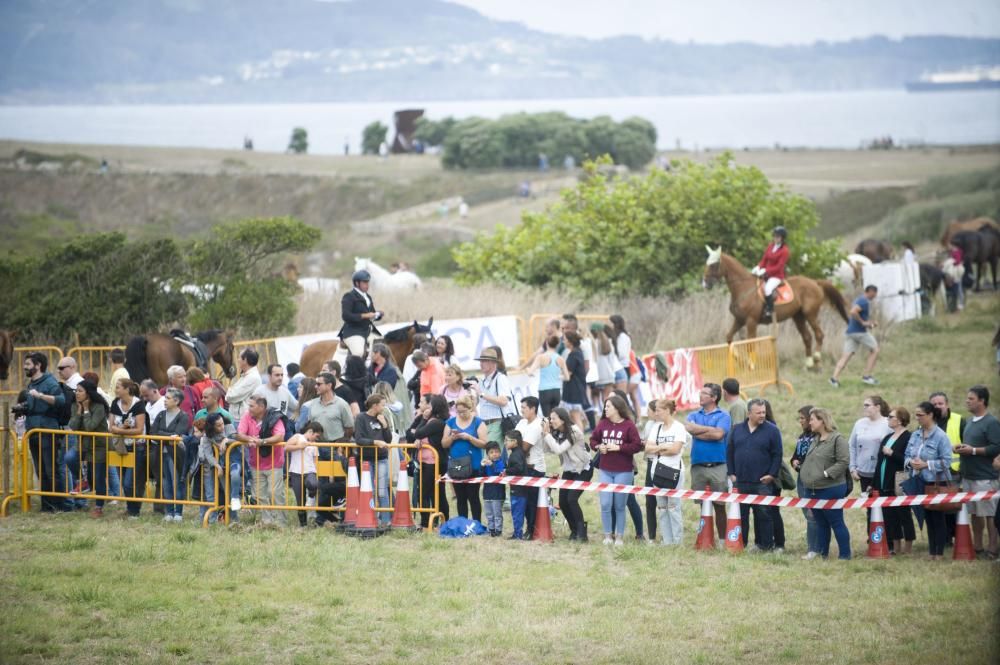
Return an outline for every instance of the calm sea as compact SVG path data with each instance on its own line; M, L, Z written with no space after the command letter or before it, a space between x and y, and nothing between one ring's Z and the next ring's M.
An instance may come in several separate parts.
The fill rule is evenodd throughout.
M393 110L420 107L431 118L480 116L492 117L523 111L561 110L575 117L611 116L618 121L634 114L650 119L658 128L660 148L800 146L854 148L876 137L891 136L896 142L944 144L1000 143L1000 90L916 94L898 90L825 93L627 98L520 100L240 105L34 106L0 106L0 138L56 142L223 148L241 148L244 136L252 137L257 150L284 151L293 127L306 127L312 153L343 153L345 143L356 153L363 126L378 119L391 127Z

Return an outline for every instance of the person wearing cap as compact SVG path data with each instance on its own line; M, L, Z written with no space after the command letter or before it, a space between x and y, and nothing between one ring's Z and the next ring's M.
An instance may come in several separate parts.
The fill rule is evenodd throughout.
M764 284L764 291L765 303L762 321L766 322L770 321L774 307L774 293L777 288L785 279L785 267L789 258L789 251L785 243L787 236L787 230L782 226L776 226L772 233L772 240L766 249L760 262L751 272L755 275L766 280Z
M477 359L480 364L482 375L480 382L479 409L479 416L488 428L487 441L503 441L503 434L501 428L501 420L503 416L511 414L514 410L510 407L511 397L511 389L507 376L499 371L498 363L499 357L494 348L485 348Z
M375 327L374 322L382 319L383 312L376 310L372 298L368 293L370 285L371 275L367 270L359 270L352 275L353 289L343 294L341 306L344 324L339 332L339 336L351 355L364 357L368 337L373 333L377 335L381 334Z

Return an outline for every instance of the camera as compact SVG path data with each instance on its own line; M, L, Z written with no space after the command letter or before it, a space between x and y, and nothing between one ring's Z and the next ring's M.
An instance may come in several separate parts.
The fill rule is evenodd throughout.
M27 403L19 403L11 408L12 413L17 417L28 416L29 410Z
M473 384L469 381L463 381L462 383L462 387L467 390L471 388Z

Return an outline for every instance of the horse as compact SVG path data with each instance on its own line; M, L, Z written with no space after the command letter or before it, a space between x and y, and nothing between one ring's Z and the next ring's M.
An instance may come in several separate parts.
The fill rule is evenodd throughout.
M862 255L870 259L872 263L879 263L892 259L894 252L892 245L884 241L872 239L865 239L856 246L854 253Z
M5 330L0 330L0 380L5 381L9 378L9 369L14 357L14 349L13 340L15 336L15 331Z
M945 273L938 267L932 264L924 263L919 263L919 269L921 297L921 302L925 312L933 316L935 313L935 296L939 292L944 293Z
M810 368L821 361L824 336L818 317L821 306L826 299L834 306L844 321L848 320L847 306L842 295L832 283L826 280L815 280L801 276L793 276L786 280L796 295L793 301L775 306L774 317L777 322L792 318L803 341L806 352L806 366ZM716 249L706 246L708 257L703 276L703 286L710 290L719 280L725 280L731 294L730 311L735 318L726 338L727 343L731 344L737 332L746 326L749 337L756 337L757 329L763 310L763 300L758 293L757 279L733 257L722 252L721 247ZM812 351L812 338L809 327L816 338L816 351Z
M830 271L829 275L842 284L845 289L848 285L852 285L856 291L860 290L862 286L864 266L872 264L872 261L866 256L859 254L850 254L838 264L836 268Z
M426 325L422 325L415 321L411 324L391 331L382 337L382 341L387 345L397 367L402 368L406 359L414 349L413 336L418 333L431 333L433 321L433 316ZM342 342L337 339L319 341L308 345L303 349L299 363L300 369L306 376L315 377L319 372L323 363L333 358Z
M187 369L197 364L195 355L191 348L179 342L172 336L160 333L152 333L147 335L132 337L126 346L126 361L125 366L131 379L137 383L147 378L152 378L160 387L167 384L166 370L174 364ZM194 337L205 345L209 357L221 366L227 376L231 378L236 375L236 368L234 364L234 333L215 329L194 334Z
M972 265L976 264L976 276L973 289L977 292L981 290L980 284L985 265L989 265L991 269L993 290L997 291L997 265L1000 258L1000 232L986 225L981 231L964 231L957 233L951 238L951 242L961 248L964 256L966 271L970 270Z
M948 247L953 236L958 233L964 231L982 231L986 226L1000 231L1000 224L988 217L980 217L975 219L962 221L956 220L951 221L946 227L941 237L940 242L943 247Z
M416 290L422 288L422 283L419 277L409 270L400 270L394 273L387 270L368 258L360 257L355 257L354 271L366 270L372 275L371 286L377 291L387 291Z

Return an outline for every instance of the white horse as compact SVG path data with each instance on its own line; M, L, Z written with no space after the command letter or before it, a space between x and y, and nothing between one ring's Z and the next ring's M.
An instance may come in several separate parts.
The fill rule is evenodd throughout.
M403 270L393 273L380 266L369 258L355 257L354 271L366 270L372 275L371 287L377 291L389 291L412 290L420 289L422 285L420 278L409 270Z
M340 280L336 279L320 277L306 277L297 279L298 285L302 288L303 292L309 294L322 294L333 295L339 293L341 287Z
M830 272L830 276L839 281L843 289L853 284L854 290L859 290L862 286L862 278L864 266L871 265L872 261L868 257L858 254L850 254L843 260Z

